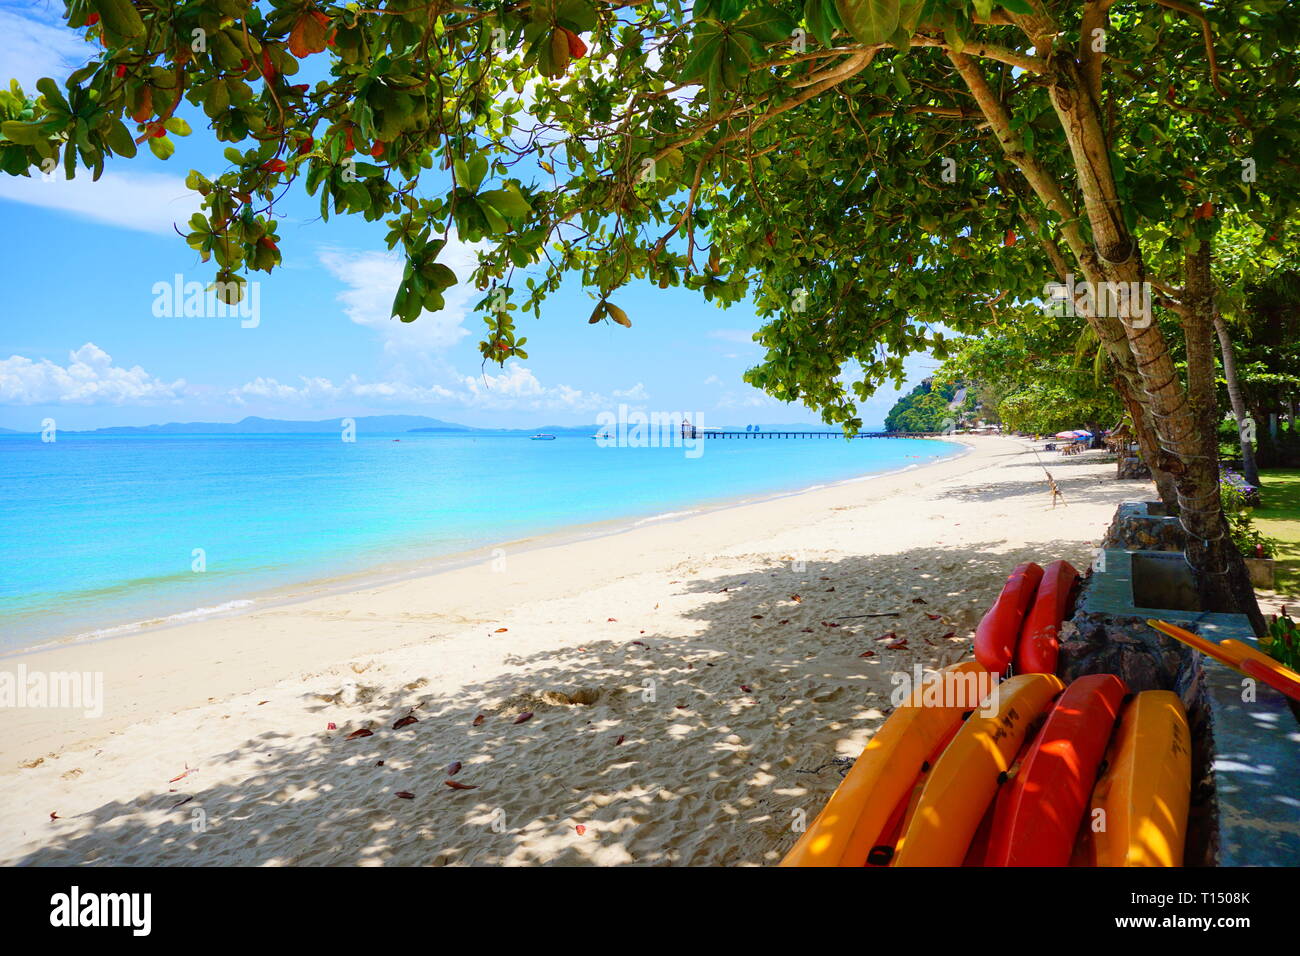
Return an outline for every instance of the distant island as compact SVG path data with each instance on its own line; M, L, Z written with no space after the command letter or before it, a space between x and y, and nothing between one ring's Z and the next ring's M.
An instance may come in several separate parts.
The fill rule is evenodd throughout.
M250 416L236 422L176 422L138 426L111 426L84 430L60 429L60 434L117 436L190 435L334 434L339 431L346 416L310 421L281 420ZM499 435L537 434L592 435L602 426L594 424L582 425L547 425L509 428L471 426L418 415L377 415L352 417L355 427L359 433L417 433ZM839 431L838 427L801 423L765 423L756 425L728 425L723 427L742 431L750 429L767 430L793 429ZM39 430L23 431L0 427L0 434L13 435L39 434Z

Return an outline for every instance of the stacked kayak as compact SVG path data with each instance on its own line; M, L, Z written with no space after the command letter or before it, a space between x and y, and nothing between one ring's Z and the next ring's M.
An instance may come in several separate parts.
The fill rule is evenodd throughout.
M1061 624L1068 615L1079 574L1067 561L1055 561L1043 568L1031 562L1017 566L975 633L975 662L958 663L934 675L888 718L810 827L782 860L781 866L1181 866L1191 790L1191 744L1187 719L1180 697L1169 691L1130 693L1122 678L1108 674L1086 675L1065 686L1056 675ZM992 689L978 697L949 692L962 683ZM1225 657L1246 658L1239 649L1214 646ZM1016 675L997 682L1009 669Z
M974 710L919 704L919 694L889 717L816 819L782 861L781 866L1066 866L1181 866L1191 786L1190 734L1181 701L1170 691L1145 691L1128 697L1124 682L1112 675L1088 675L1064 687L1054 674L1025 674L1004 681Z
M994 605L985 615L976 630L974 649L977 661L993 673L1003 673L1014 663L1016 673L1055 673L1059 651L1059 629L1067 615L1079 574L1067 561L1054 561L1044 569L1030 561L1015 568Z

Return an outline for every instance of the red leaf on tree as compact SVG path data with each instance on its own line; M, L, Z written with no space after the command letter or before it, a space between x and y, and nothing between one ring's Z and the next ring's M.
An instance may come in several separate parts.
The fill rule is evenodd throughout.
M1195 209L1194 214L1194 219L1211 219L1214 215L1215 209L1214 204L1210 201L1206 201Z
M1015 245L1017 240L1016 233L1012 230L1007 230L1004 239L1004 246L1009 247Z
M279 173L287 170L287 165L285 161L278 158L266 161L258 168L264 171Z
M580 59L584 57L588 51L587 45L577 34L564 28L560 28L565 35L567 41L569 56L573 59Z

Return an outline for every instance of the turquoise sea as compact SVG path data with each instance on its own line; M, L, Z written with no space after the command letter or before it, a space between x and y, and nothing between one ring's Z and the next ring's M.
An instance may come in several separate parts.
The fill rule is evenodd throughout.
M34 436L0 436L0 654L63 637L106 637L159 618L181 619L239 608L322 580L414 570L463 552L591 522L624 523L922 464L957 452L951 443L923 440L817 438L708 440L697 458L679 448L603 447L586 435L533 442L523 435L360 434L354 443L333 435L80 436L63 433L51 444Z

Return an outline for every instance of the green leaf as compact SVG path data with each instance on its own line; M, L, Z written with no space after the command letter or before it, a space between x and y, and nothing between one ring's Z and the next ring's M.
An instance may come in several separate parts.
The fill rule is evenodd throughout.
M611 302L605 302L605 309L612 321L624 327L631 328L631 323L627 315L622 309Z
M889 39L899 25L901 0L836 0L837 8L842 20L849 31L858 41L867 44L883 43Z
M0 135L12 142L22 145L34 145L45 138L40 131L39 124L10 121L5 121L0 126Z
M158 137L150 136L147 141L151 152L158 158L165 161L173 155L175 148L174 144L168 136Z
M111 123L104 137L106 143L113 152L128 158L134 157L137 153L137 148L128 129L120 120L114 119Z

